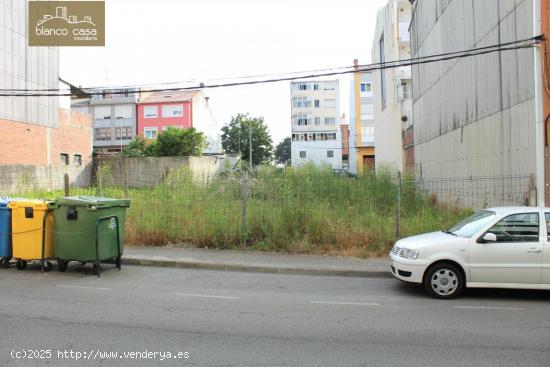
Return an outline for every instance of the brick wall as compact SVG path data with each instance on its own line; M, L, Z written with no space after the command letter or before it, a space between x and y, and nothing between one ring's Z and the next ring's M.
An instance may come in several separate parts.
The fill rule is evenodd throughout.
M37 125L16 122L0 119L0 135L3 139L0 143L0 164L7 165L19 164L28 165L38 165L47 164L46 127Z
M53 166L61 166L60 153L69 154L69 164L74 167L74 155L82 155L82 166L91 163L93 146L92 136L93 130L90 115L59 109L59 129L50 128L50 161Z
M92 122L89 115L59 109L59 128L54 128L5 120L0 120L0 135L3 139L0 143L0 190L14 192L27 188L58 188L63 186L63 174L69 174L71 184L79 186L87 186L91 183L92 155ZM69 165L62 164L60 157L61 152L69 155ZM81 155L82 165L76 164L75 155Z
M92 148L92 122L88 115L59 109L59 128L50 128L43 126L0 119L0 134L3 138L0 144L0 165L37 165L48 164L48 139L50 148L50 162L54 167L62 164L58 156L62 153L69 153L72 165L74 153L82 156L83 165L91 162Z

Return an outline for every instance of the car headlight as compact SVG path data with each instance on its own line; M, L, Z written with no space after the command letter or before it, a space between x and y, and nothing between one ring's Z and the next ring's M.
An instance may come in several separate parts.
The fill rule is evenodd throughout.
M400 257L408 259L417 259L419 254L420 253L416 250L413 250L405 248L401 248L398 254Z

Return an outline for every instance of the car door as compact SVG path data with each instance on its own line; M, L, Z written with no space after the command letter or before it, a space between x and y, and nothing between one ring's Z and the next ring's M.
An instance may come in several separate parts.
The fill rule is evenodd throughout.
M471 243L469 255L471 282L541 284L542 276L542 256L543 242L541 237L540 214L537 210L532 212L512 214L501 219L478 238ZM493 233L496 237L496 242L484 241L483 238L486 233Z
M546 241L544 241L543 255L542 262L542 283L546 284L550 284L550 212L545 212L546 230Z

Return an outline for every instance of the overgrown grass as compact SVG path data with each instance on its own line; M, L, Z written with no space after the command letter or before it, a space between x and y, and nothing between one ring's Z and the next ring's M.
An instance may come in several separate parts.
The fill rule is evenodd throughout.
M299 169L289 169L285 172L268 167L259 168L253 178L236 175L225 176L207 183L194 181L191 174L185 170L172 173L154 188L128 189L112 186L112 180L105 179L101 188L74 188L70 195L100 195L119 198L129 196L132 206L127 210L127 244L160 245L174 243L213 248L247 248L259 250L341 255L364 257L385 255L395 240L397 204L397 182L387 173L368 174L360 179L336 176L329 170L307 166ZM413 183L402 184L401 211L401 237L446 228L467 215L469 211L438 204L437 199L418 191ZM35 198L54 198L64 196L62 191L33 190L16 195ZM241 225L246 212L245 226Z

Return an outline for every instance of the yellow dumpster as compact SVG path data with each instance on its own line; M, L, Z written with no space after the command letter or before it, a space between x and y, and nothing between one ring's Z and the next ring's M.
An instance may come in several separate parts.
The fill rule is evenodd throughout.
M49 271L53 265L45 259L53 258L54 252L53 242L54 218L51 212L45 220L45 216L48 212L49 201L35 200L17 200L9 203L8 206L11 210L12 218L12 242L13 256L16 260L16 268L20 270L26 269L27 261L36 260L41 260L44 270ZM44 240L44 249L43 246L43 238ZM44 224L46 228L44 232Z

